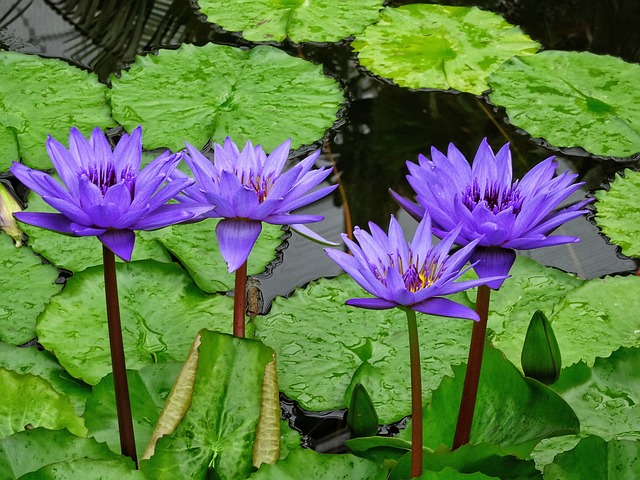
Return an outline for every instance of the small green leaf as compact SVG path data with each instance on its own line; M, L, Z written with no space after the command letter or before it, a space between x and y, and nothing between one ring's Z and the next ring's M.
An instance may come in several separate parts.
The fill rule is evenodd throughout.
M623 254L633 257L640 257L640 211L635 207L635 202L640 194L640 173L626 168L623 176L618 174L608 190L598 190L595 195L597 201L595 205L597 210L595 218L597 224L605 235L610 238L612 243L620 246Z
M358 382L352 389L351 400L349 404L347 419L347 426L354 437L363 437L375 435L378 429L378 417L375 408L365 387Z
M640 93L637 87L637 80L640 76L640 65L625 62L619 58L585 52L546 51L532 56L512 58L490 77L489 82L492 88L490 99L494 104L505 107L510 123L524 130L533 137L543 138L556 147L573 147L578 146L595 155L627 157L640 151Z
M537 310L534 314L529 325L525 339L521 357L522 370L527 377L533 378L547 385L555 383L560 375L561 365L561 355L559 347L551 325L542 311Z
M307 42L335 42L360 32L366 26L374 22L377 18L383 2L379 0L351 0L347 2L338 0L277 0L273 1L255 0L244 0L242 9L234 8L238 5L232 0L199 0L198 4L202 13L206 15L209 21L216 24L229 31L241 31L244 38L251 41L273 41L280 42L288 36L294 43Z
M114 117L129 131L141 123L144 128L143 145L149 149L167 147L174 151L183 150L185 141L200 149L210 140L221 144L228 135L239 145L243 145L248 139L270 151L291 136L293 149L317 141L335 123L337 111L344 100L337 82L323 75L321 67L291 56L273 47L261 46L246 50L213 44L198 47L184 43L178 50L161 50L159 54L140 57L120 78L112 77L112 88L109 93Z
M391 79L400 86L412 88L453 89L478 95L489 88L487 78L508 59L516 55L531 55L538 50L539 44L523 34L519 28L508 23L499 15L476 8L419 4L412 4L394 8L385 9L379 22L367 28L352 44L362 65L375 74Z
M48 134L66 144L70 128L75 126L87 135L96 126L105 129L115 125L105 98L107 87L99 82L96 75L72 66L62 60L42 58L38 56L0 50L0 133L0 140L0 171L8 170L12 160L17 161L16 152L20 155L24 163L34 168L51 169L52 165L45 150L45 143Z

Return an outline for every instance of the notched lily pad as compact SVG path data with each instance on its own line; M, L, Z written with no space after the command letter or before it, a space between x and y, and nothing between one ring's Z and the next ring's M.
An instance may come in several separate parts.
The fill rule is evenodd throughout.
M236 144L243 145L248 139L270 151L288 137L292 137L292 148L318 141L333 124L343 99L337 82L323 75L321 67L288 55L275 47L261 46L248 50L212 44L199 47L183 44L178 50L161 50L158 55L141 56L120 78L112 77L112 88L109 92L114 118L129 130L142 123L144 129L144 146L149 149L167 147L174 151L183 149L185 141L200 149L210 140L220 143L229 135Z
M115 125L105 98L107 87L99 82L96 75L82 70L57 59L47 59L15 52L0 51L0 140L0 171L7 170L13 161L18 161L17 153L24 163L34 168L49 169L52 165L46 153L45 144L47 134L66 143L71 126L75 126L83 132L88 133L96 126L105 129Z
M626 169L623 176L617 175L609 190L600 190L596 192L596 205L597 210L595 218L597 224L605 235L610 238L612 243L620 246L623 254L633 257L640 257L640 211L636 206L636 202L640 195L640 173Z
M582 52L546 51L533 56L512 58L490 77L489 82L493 90L489 96L494 104L505 107L510 122L534 137L542 138L557 147L581 147L592 154L604 156L627 157L640 152L640 92L637 85L640 74L640 65L627 63L619 58Z
M400 86L412 88L451 89L478 95L489 88L487 78L504 62L515 55L532 55L538 50L539 44L528 37L517 27L508 23L499 15L476 8L419 4L384 9L380 22L366 29L352 44L362 65L377 75L391 79Z
M193 282L183 269L174 264L166 264L148 260L126 264L117 264L117 274L124 347L128 369L139 369L148 364L158 362L183 361L196 334L202 327L229 332L232 328L232 297L204 294ZM59 361L72 375L94 385L111 370L103 274L102 267L91 267L69 279L63 292L53 298L39 319L37 329L40 342L48 350L54 352Z
M245 0L241 9L237 8L237 3L232 0L198 0L201 12L206 15L209 21L216 24L229 31L240 31L245 39L252 41L281 41L288 37L295 43L306 42L335 42L360 32L366 26L374 22L378 17L383 2L379 0L351 0L347 1L335 0L277 0L273 1L257 0Z

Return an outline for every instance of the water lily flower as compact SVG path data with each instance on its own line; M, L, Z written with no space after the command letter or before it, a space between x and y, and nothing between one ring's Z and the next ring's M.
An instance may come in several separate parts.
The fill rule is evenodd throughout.
M355 298L347 301L348 305L372 309L387 309L395 307L402 307L428 314L478 320L476 311L441 296L459 292L501 278L495 277L455 282L467 270L460 270L467 263L480 239L475 239L450 256L450 251L455 239L461 233L462 225L457 226L436 245L432 245L432 220L427 212L422 219L411 242L407 243L400 226L395 217L391 216L388 235L376 224L369 222L370 234L356 226L354 235L358 243L351 241L344 233L342 238L353 255L334 249L325 249L326 253L339 265L361 286L376 297L370 298Z
M13 214L23 222L72 236L95 236L116 255L126 261L130 261L135 241L134 230L153 230L191 219L207 210L178 204L165 204L179 191L193 182L187 178L165 183L169 175L181 159L182 155L165 152L140 171L142 127L136 128L131 135L124 134L113 151L104 133L96 127L88 140L74 127L70 132L68 149L49 135L46 144L47 151L63 184L47 173L29 168L14 161L11 171L23 184L42 196L43 200L61 213L29 212L20 212Z
M419 154L418 165L407 161L410 174L407 178L417 195L418 205L391 191L395 200L409 213L419 221L426 211L432 216L434 234L442 238L460 223L462 227L455 241L458 245L466 245L480 238L478 245L470 259L478 276L506 276L515 260L515 249L531 249L580 241L572 236L550 236L551 232L560 225L587 212L584 208L592 199L580 201L564 208L558 208L560 204L579 188L582 183L573 183L577 176L566 171L554 178L557 164L551 156L532 169L519 181L512 181L512 162L508 142L495 154L484 138L477 151L472 166L454 145L450 144L446 155L433 148L431 161ZM491 288L498 289L503 281L488 283Z
M227 263L229 272L237 271L245 262L262 229L262 222L274 224L288 224L297 232L316 240L323 239L302 224L321 221L324 217L318 215L294 214L289 212L307 205L325 196L335 189L338 185L328 186L311 191L330 175L331 168L311 169L319 154L318 150L286 172L282 172L288 156L291 140L286 141L278 146L267 156L260 145L254 147L249 140L241 152L230 138L226 138L223 145L215 144L213 163L194 147L186 143L188 154L184 157L195 177L196 184L185 189L176 199L187 205L207 205L215 208L203 216L223 218L215 227L221 254ZM171 177L178 180L187 177L177 170Z

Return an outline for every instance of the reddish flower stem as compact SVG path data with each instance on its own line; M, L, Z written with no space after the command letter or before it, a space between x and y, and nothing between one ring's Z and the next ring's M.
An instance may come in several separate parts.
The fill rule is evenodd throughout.
M412 412L412 439L411 462L411 478L422 476L423 457L422 453L423 437L422 394L420 360L416 315L413 310L406 308L405 311L407 316L408 324L410 356L411 384Z
M454 450L469 442L475 407L485 343L490 295L491 289L485 285L479 285L478 290L476 304L476 311L481 319L477 322L474 322L462 395L452 450Z
M234 297L234 310L233 333L234 336L244 338L245 336L245 320L247 272L247 262L245 261L243 265L236 270Z
M127 380L126 369L120 315L114 253L103 245L103 256L106 302L110 349L116 404L121 450L122 454L131 458L137 469L138 465L128 385Z

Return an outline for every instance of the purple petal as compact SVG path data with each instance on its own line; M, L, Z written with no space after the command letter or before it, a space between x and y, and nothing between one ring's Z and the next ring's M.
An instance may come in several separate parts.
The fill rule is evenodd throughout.
M379 298L354 298L346 301L345 304L352 306L369 309L380 310L389 309L398 306L397 304L391 301Z
M580 242L580 239L576 237L555 235L549 236L539 234L535 236L514 239L504 244L505 248L524 249L532 249L571 243L576 243Z
M480 278L489 277L506 277L509 273L510 269L515 261L516 257L515 251L507 248L493 247L476 247L470 259L475 271ZM499 289L505 279L487 282L487 286L495 290Z
M29 212L15 212L13 215L21 222L25 223L50 230L72 235L73 233L70 227L72 222L69 218L61 214L57 213Z
M479 315L472 309L445 298L434 297L412 305L408 308L427 314L447 317L467 319L477 321L479 321Z
M135 235L133 231L129 230L108 230L97 237L104 245L116 255L126 262L130 262L135 242Z
M415 219L420 222L423 217L425 212L425 208L408 200L401 196L391 189L388 190L396 202Z
M283 214L273 214L265 217L264 221L271 224L288 225L307 223L313 223L321 221L325 218L321 215Z
M228 266L228 270L230 273L235 271L245 263L262 229L262 222L240 219L223 219L216 225L216 233L221 254Z
M307 227L301 224L294 224L290 225L291 229L300 235L316 243L323 245L329 246L336 247L340 245L340 243L336 243L328 240L323 237Z
M129 225L120 228L128 228L134 230L154 230L193 219L194 217L202 215L208 212L212 208L209 206L196 206L188 204L167 204L161 206Z

